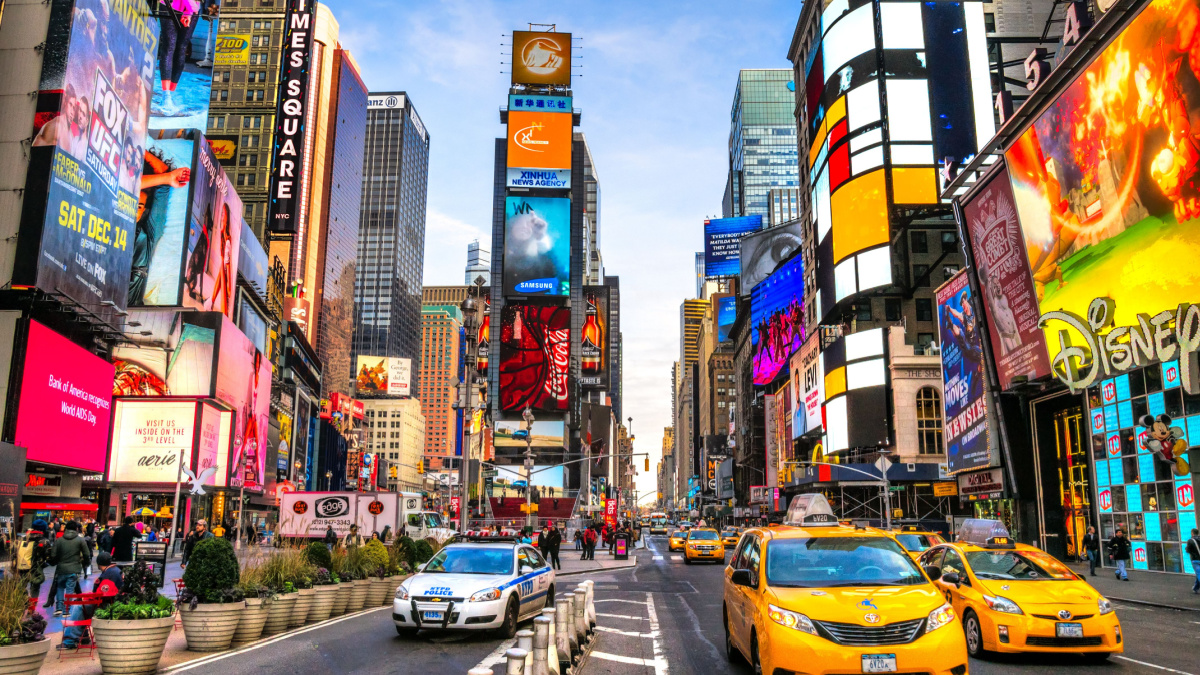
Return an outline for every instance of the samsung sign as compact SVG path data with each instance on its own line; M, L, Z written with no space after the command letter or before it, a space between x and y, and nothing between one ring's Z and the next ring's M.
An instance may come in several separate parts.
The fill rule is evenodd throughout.
M566 190L570 189L570 170L523 169L519 168L507 168L507 187L558 189Z
M369 95L367 109L401 109L405 107L406 99L403 94L381 94L377 95Z
M286 10L283 60L279 82L280 92L276 115L276 125L267 227L273 232L296 233L300 226L300 196L304 170L304 152L305 124L308 107L309 72L313 40L314 0L287 0Z

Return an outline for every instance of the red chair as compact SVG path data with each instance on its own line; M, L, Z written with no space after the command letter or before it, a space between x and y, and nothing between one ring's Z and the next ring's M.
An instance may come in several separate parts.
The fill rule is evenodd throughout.
M86 629L86 638L88 642L86 655L90 659L94 658L96 647L94 636L92 630L92 618L76 620L69 619L71 607L78 606L85 607L90 606L94 608L102 604L104 597L101 593L81 593L79 594L64 594L64 615L62 621L64 629L71 627L81 627ZM59 650L59 659L79 657L83 656L81 649L68 657L66 650Z
M181 596L186 587L182 578L177 578L172 580L175 586L176 592L176 601ZM174 629L182 629L181 615L176 608Z

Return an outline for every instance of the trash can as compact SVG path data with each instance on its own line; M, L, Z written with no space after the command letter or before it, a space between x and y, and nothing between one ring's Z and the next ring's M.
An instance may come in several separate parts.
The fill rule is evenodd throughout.
M622 532L614 535L614 560L627 560L629 556L629 552L631 547L630 536L626 533Z

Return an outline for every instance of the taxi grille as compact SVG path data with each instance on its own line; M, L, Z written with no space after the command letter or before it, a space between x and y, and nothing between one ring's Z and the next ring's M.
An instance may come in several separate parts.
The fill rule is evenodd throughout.
M858 646L889 645L907 644L915 640L924 624L925 619L915 619L881 626L871 626L823 621L814 621L819 632L825 638L840 644Z
M1055 615L1033 614L1034 618L1049 620L1057 622L1062 621L1067 621L1076 622L1092 618L1094 614L1088 614L1074 615L1067 619L1063 619Z
M1097 636L1078 638L1066 638L1035 636L1028 636L1025 643L1030 646L1049 647L1071 647L1098 646L1102 644L1102 638Z

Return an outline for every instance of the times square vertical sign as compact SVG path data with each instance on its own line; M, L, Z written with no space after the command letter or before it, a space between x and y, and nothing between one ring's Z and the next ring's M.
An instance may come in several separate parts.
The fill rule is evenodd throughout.
M269 205L267 226L271 232L294 234L298 232L301 206L301 190L305 161L305 149L306 114L309 106L308 96L313 38L315 0L287 0L283 52L279 82L280 92L276 115Z

